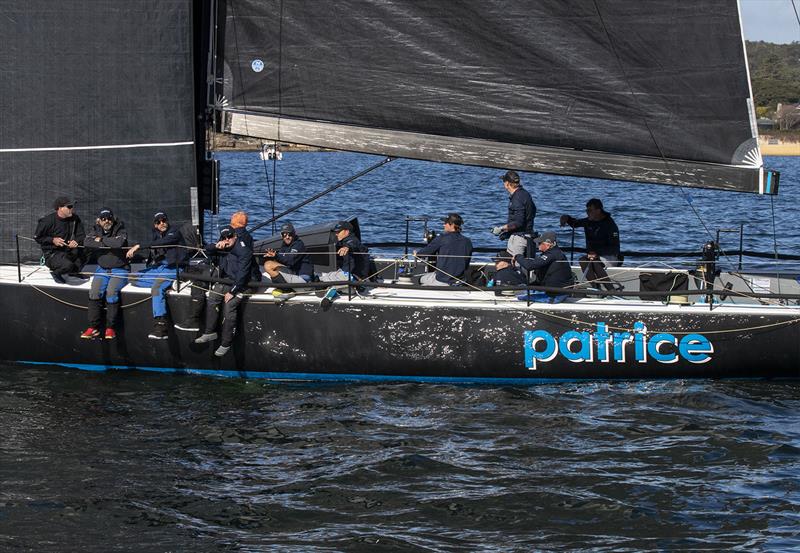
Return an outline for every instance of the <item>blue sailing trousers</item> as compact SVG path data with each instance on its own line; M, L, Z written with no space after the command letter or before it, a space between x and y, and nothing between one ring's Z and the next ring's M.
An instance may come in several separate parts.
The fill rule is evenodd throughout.
M162 264L146 268L141 271L131 278L131 282L134 286L144 288L151 287L151 293L153 317L161 317L165 316L167 312L166 301L166 291L172 284L176 277L177 272L175 268L170 268L167 264L163 263Z
M120 298L120 291L128 282L128 272L122 268L118 268L106 269L98 266L95 270L91 284L90 293L90 299L95 300L101 300L105 295L106 303L111 304L118 303Z

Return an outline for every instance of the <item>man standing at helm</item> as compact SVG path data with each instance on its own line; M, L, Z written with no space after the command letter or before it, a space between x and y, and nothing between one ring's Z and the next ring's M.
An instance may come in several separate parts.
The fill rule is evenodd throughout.
M521 255L525 253L529 241L533 236L533 229L536 207L529 192L522 187L520 178L517 172L509 170L502 177L504 187L509 195L508 217L506 225L497 226L492 229L493 234L497 235L502 240L507 240L507 250L512 256Z

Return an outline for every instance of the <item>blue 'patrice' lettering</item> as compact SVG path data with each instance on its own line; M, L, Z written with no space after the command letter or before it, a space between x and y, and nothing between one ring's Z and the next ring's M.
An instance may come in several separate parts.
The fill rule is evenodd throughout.
M664 364L675 363L682 359L694 364L699 364L709 362L714 351L714 345L702 334L688 334L680 338L668 333L658 333L648 337L646 325L638 321L633 324L632 332L609 332L606 322L598 322L594 332L566 331L558 340L549 332L545 330L525 331L524 339L525 365L531 370L537 370L537 363L549 362L556 358L559 354L568 361L577 363L595 362L607 363L611 362L624 363L629 352L629 344L633 344L633 361L646 364L649 360Z

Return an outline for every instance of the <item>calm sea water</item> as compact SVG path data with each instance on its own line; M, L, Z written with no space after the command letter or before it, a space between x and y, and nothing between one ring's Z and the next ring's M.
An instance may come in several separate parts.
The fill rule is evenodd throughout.
M89 373L61 369L2 366L0 370L0 551L731 551L794 551L800 546L800 384L789 382L664 381L660 382L565 384L520 388L401 385L295 386L127 372ZM404 216L461 211L475 245L501 245L484 230L503 219L506 202L497 171L398 160L290 217L297 225L358 215L367 241L399 240L404 235ZM523 175L539 206L538 229L555 228L560 212L578 214L588 197L601 197L618 220L626 249L691 249L708 236L679 189ZM747 224L746 248L772 250L773 204L780 251L798 254L797 195L800 159L772 158L769 165L783 170L782 195L772 204L768 198L703 191L687 192L710 230ZM288 154L277 165L278 211L374 162L378 158L348 154ZM270 215L263 166L253 154L225 154L223 215L245 207L255 222Z

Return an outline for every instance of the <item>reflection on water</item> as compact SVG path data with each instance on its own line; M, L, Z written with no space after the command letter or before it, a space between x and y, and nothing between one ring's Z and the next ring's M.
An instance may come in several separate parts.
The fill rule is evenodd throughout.
M420 385L348 386L295 386L134 373L89 374L64 370L2 367L0 386L0 550L83 551L279 551L650 550L790 550L799 546L800 388L791 383L659 382L549 385L530 388L491 388Z

